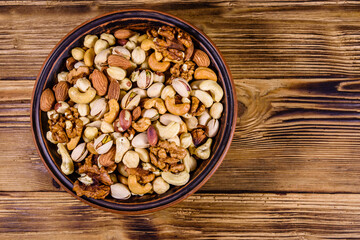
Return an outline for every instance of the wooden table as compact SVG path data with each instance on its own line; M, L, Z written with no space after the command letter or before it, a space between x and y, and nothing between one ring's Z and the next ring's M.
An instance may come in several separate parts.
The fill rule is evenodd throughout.
M287 1L283 0L215 1L158 1L0 1L0 8L0 200L0 239L239 239L360 239L360 80L360 6L358 1ZM211 179L195 194L181 203L157 213L140 216L124 216L105 212L90 207L75 199L55 184L40 160L32 140L29 114L31 93L38 71L49 52L65 34L79 24L100 14L115 10L134 7L162 10L188 20L208 34L221 50L231 69L236 85L239 113L234 140L224 162Z

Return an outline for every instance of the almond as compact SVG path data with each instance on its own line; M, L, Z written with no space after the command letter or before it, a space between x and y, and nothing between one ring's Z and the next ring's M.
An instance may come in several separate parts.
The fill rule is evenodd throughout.
M114 163L115 165L115 158L116 148L114 145L107 153L100 155L99 159L98 160L101 165L105 167L108 167L113 165Z
M108 58L108 62L109 66L112 66L119 67L125 70L131 67L132 67L131 61L121 56L117 55L110 55Z
M126 39L134 35L135 33L132 31L128 29L120 29L114 32L114 34L115 38L120 39Z
M105 75L101 72L99 70L95 69L89 77L92 82L93 87L95 88L97 93L99 96L103 96L106 94L108 87L108 80Z
M55 85L54 89L56 101L64 101L68 98L68 94L69 86L67 82L63 81L62 81Z
M113 81L110 81L108 92L108 98L111 99L119 100L120 94L120 87L119 83L115 80L111 80Z
M210 64L210 60L207 54L201 50L197 49L196 49L193 56L193 61L200 67L208 67Z
M55 99L53 91L51 89L47 88L48 89L45 89L41 95L40 102L40 108L41 110L46 112L51 110L55 102Z

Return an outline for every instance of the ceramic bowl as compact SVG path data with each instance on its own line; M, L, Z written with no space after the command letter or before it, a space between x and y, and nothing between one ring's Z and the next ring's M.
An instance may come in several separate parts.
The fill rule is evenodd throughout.
M220 52L212 41L201 31L189 23L174 16L161 12L149 10L134 9L114 12L103 15L90 20L77 27L65 36L54 48L45 61L37 78L32 97L31 110L31 121L34 140L41 158L44 164L52 176L64 189L75 197L90 205L101 209L124 214L138 214L150 212L165 208L186 198L196 191L211 177L223 160L229 148L235 129L237 109L236 93L229 69ZM220 120L220 128L218 134L213 142L211 158L200 163L195 171L191 173L191 178L185 186L173 187L167 192L161 195L154 195L134 196L127 200L117 200L110 197L103 200L97 200L83 196L79 197L72 191L73 183L76 179L76 174L66 176L60 171L61 159L57 152L56 146L46 140L45 134L48 130L47 117L45 112L40 111L39 104L42 91L46 88L53 86L58 72L64 69L65 61L70 55L70 49L81 45L85 35L90 34L100 34L104 32L126 27L135 30L141 30L151 26L161 26L164 25L176 26L189 33L192 37L196 48L201 49L207 53L211 61L211 68L215 70L219 77L218 82L224 90L224 97L222 101L224 108L223 116Z

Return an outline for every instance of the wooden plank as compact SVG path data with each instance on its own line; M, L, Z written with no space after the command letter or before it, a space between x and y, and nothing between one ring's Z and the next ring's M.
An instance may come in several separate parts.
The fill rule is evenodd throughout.
M358 43L360 39L358 15L360 5L355 1L345 1L349 4L336 4L344 1L332 1L322 6L323 1L313 1L308 3L294 2L290 6L288 1L272 1L268 3L264 1L249 3L242 1L236 2L232 1L224 2L216 1L207 3L191 2L170 3L160 1L152 4L146 4L146 7L163 10L190 21L205 31L219 47L229 64L235 79L287 77L295 76L322 77L327 77L335 75L352 76L359 75L360 64ZM55 45L66 33L79 24L97 15L126 7L144 7L144 2L109 2L78 1L73 3L35 1L31 2L20 2L6 1L0 5L1 9L0 18L2 22L0 29L0 79L36 76L47 55Z
M92 208L75 199L66 193L33 192L20 192L12 193L2 192L0 196L0 233L1 239L48 239L49 235L53 239L119 239L298 239L356 239L359 235L360 220L357 216L360 214L359 195L347 194L289 194L285 195L263 194L195 194L183 202L165 210L156 213L132 217L124 216L106 212Z
M228 154L221 167L204 187L201 191L260 191L321 192L359 192L360 176L360 154L358 150L360 142L360 121L359 117L360 95L357 78L309 79L246 79L242 81L236 81L239 104L241 108L233 143ZM54 189L50 179L37 154L31 138L29 126L29 107L30 97L33 81L22 80L18 81L2 80L0 84L0 128L1 139L10 139L0 144L0 149L4 149L7 157L3 161L7 163L0 167L0 173L9 177L0 179L0 191L27 191L50 190ZM11 180L12 173L16 171L19 175L17 182ZM28 175L32 176L32 182L28 183ZM24 143L19 146L19 141ZM322 184L318 184L320 179Z

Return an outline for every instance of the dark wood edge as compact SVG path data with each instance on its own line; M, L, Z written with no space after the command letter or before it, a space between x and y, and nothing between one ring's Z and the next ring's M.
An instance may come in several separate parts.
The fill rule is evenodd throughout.
M81 24L72 30L59 41L52 50L47 57L44 62L37 76L32 95L31 101L30 114L32 114L33 110L33 101L36 88L39 78L41 74L42 70L50 57L57 48L63 41L65 39L74 32L83 26L97 19L110 15L123 12L138 11L149 12L153 12L171 17L190 26L203 35L211 44L215 48L223 63L229 76L230 82L232 86L233 99L234 103L234 112L233 116L230 136L222 155L218 160L212 169L205 177L201 182L186 194L167 204L153 208L139 211L122 211L103 207L92 203L83 198L78 196L72 191L63 185L63 183L56 177L48 166L42 155L38 145L36 142L35 134L33 128L33 119L30 115L30 120L32 128L31 129L33 140L41 160L52 177L65 191L69 193L76 198L85 203L93 207L106 211L115 213L119 213L129 215L134 215L145 214L161 210L174 205L182 201L187 198L194 193L204 185L214 173L218 168L224 159L229 149L234 135L237 117L237 102L236 95L235 86L232 75L228 66L223 56L216 45L214 43L205 33L195 26L188 22L173 15L159 11L155 10L141 9L126 9L124 10L115 11L100 15L89 20Z

